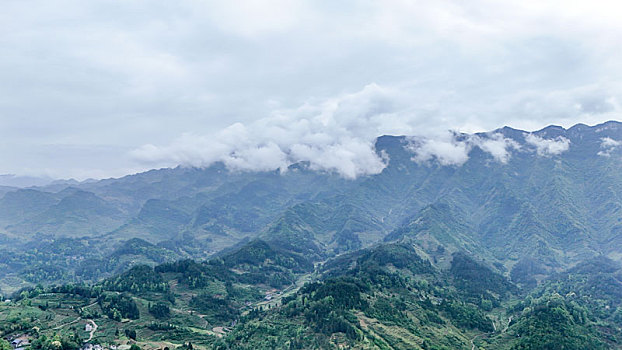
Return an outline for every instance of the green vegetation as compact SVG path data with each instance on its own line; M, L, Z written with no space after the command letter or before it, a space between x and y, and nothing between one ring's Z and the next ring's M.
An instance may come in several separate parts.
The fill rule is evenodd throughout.
M511 349L599 349L605 349L604 345L594 336L594 332L587 327L586 310L566 302L562 299L553 298L534 305L533 307L513 329L521 339L514 344Z
M3 338L27 333L33 348L73 349L87 339L94 344L120 344L149 349L279 349L304 348L409 349L594 349L622 347L622 272L616 260L621 259L622 166L619 147L608 157L597 156L603 137L621 140L622 123L612 122L597 127L549 128L536 134L569 138L571 148L560 155L538 156L521 131L505 128L496 131L522 146L506 164L497 163L475 146L465 164L453 167L413 162L408 145L416 140L403 137L382 136L376 140L376 150L387 157L388 165L380 174L346 180L329 173L314 172L307 164L294 164L285 172L230 172L220 163L204 169L182 168L156 170L123 178L68 186L7 190L0 199L0 289L10 302L0 304L0 331Z
M505 278L487 267L479 263L472 258L463 253L454 253L449 272L454 279L454 282L458 290L473 304L491 304L486 307L489 311L494 307L500 306L501 301L506 300L511 293L517 294L518 289Z
M98 303L105 315L114 320L119 321L123 318L134 319L138 319L140 315L138 308L135 302L130 296L122 294L104 293L98 297Z
M150 305L148 309L149 311L155 318L160 319L168 318L170 315L170 308L168 304L164 302L158 302L153 305Z
M388 243L342 255L326 262L310 275L304 260L261 241L254 242L206 262L183 260L153 267L139 266L94 285L67 285L26 289L13 296L13 303L0 307L1 332L4 336L26 332L34 339L32 347L45 348L52 346L73 349L90 335L82 329L91 320L98 325L92 341L109 344L134 342L144 348L167 342L176 346L222 349L246 349L335 348L344 347L390 349L471 349L471 342L487 348L510 349L602 349L619 346L620 313L618 293L613 289L603 290L595 300L590 281L579 276L601 276L593 281L601 281L608 276L619 276L619 266L608 259L590 260L550 279L524 297L515 285L483 263L464 253L455 253L448 269L439 269L417 253L418 247L410 243ZM275 289L269 282L275 270L286 271L296 280L309 280ZM249 283L248 272L263 275L263 282ZM569 288L577 291L563 297L558 292ZM605 313L593 304L604 306ZM40 330L33 334L33 326Z

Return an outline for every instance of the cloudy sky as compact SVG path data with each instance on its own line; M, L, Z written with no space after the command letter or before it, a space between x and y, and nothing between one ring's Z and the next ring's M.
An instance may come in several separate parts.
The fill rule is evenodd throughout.
M150 168L181 164L205 166L220 160L237 169L275 169L299 160L310 160L319 169L332 169L349 176L376 171L383 166L369 151L369 144L380 134L441 135L443 130L484 131L507 125L532 131L553 123L567 127L580 122L590 124L621 118L622 88L622 5L608 1L483 1L307 1L285 0L201 1L4 0L0 14L0 173L79 178L118 176Z

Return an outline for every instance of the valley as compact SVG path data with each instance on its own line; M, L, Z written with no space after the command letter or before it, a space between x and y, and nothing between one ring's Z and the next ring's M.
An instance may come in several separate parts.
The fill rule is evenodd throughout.
M381 136L375 142L376 151L389 161L381 173L348 180L333 173L316 171L303 162L292 165L285 171L249 172L231 171L221 164L205 168L160 169L116 179L42 187L7 189L0 199L0 336L10 339L27 334L33 349L78 349L86 343L116 350L134 345L144 349L302 349L313 348L390 349L622 349L622 181L622 147L603 150L605 139L622 140L622 123L613 121L593 126L580 124L568 129L553 126L531 133L505 127L488 133L456 135L456 140L477 140L463 164L444 164L436 157L419 162L412 145L423 141L403 136ZM500 140L515 145L505 159L490 150ZM554 152L530 142L535 137L548 145L560 142L569 147Z

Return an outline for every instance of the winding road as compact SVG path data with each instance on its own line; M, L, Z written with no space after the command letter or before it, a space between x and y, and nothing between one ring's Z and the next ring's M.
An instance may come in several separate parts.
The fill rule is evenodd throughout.
M81 317L77 317L76 319L70 322L57 326L53 328L52 329L52 330L56 330L72 324L77 322L81 320Z
M92 340L93 337L96 330L97 330L98 326L93 320L87 320L87 322L91 323L92 327L89 337L85 342L86 343Z
M502 332L503 333L504 333L508 330L513 318L513 316L510 316L508 322L506 326Z
M475 339L482 336L486 335L489 333L485 333L483 334L477 335L471 339L471 342L472 346L471 350L476 350L476 347L474 343Z
M491 334L496 332L497 330L496 325L493 321L492 325L493 324L494 331L493 332L480 334L473 337L470 342L471 342L472 346L471 350L476 350L476 346L474 343L475 340L479 337ZM508 329L513 318L514 317L510 316L506 326L501 332L501 333L505 333Z

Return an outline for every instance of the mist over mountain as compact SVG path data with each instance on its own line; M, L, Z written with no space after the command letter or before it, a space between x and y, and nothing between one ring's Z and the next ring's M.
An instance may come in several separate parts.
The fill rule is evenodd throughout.
M221 250L255 238L259 238L319 261L338 253L361 248L381 241L412 240L430 255L442 246L448 254L462 250L484 257L510 271L529 262L540 273L523 276L520 268L511 275L518 281L532 281L598 254L619 260L622 256L617 243L622 239L621 206L622 123L612 121L594 126L579 124L567 130L553 125L532 133L506 127L483 134L453 134L447 139L401 136L383 136L376 139L372 150L382 165L377 174L352 176L337 169L319 169L311 162L305 161L267 170L253 171L218 162L205 168L183 167L154 170L121 178L81 183L57 183L31 189L8 189L0 200L4 273L31 282L96 279L118 270L119 266L98 267L94 276L82 272L111 254L126 241L136 238L157 249L164 249L172 259L184 257L205 258ZM44 244L52 247L60 240L70 240L86 246L72 263L64 262L61 251L45 262L49 269L58 270L48 276L24 278L22 273L26 267L33 269L40 263L26 256L24 248Z
M195 1L24 0L3 2L0 21L0 350L281 350L304 349L367 350L589 350L622 349L622 16L622 3L607 0L579 1L331 1L287 0Z
M201 167L182 166L158 169L114 179L80 182L57 182L30 188L3 187L0 205L0 294L15 299L0 309L0 331L11 336L36 326L46 334L60 328L62 342L83 341L79 332L56 322L65 314L102 327L94 341L118 344L124 337L113 332L131 320L136 333L125 333L128 342L153 347L163 340L183 341L177 346L190 348L186 341L213 349L276 348L331 348L335 347L448 349L484 347L504 349L540 348L591 349L621 348L622 235L622 122L611 121L592 126L579 124L567 129L555 125L533 132L504 127L487 133L376 137L371 149L381 167L372 172L349 171L287 156L285 162L263 168L241 167L224 160ZM33 315L29 320L8 317L15 313Z

